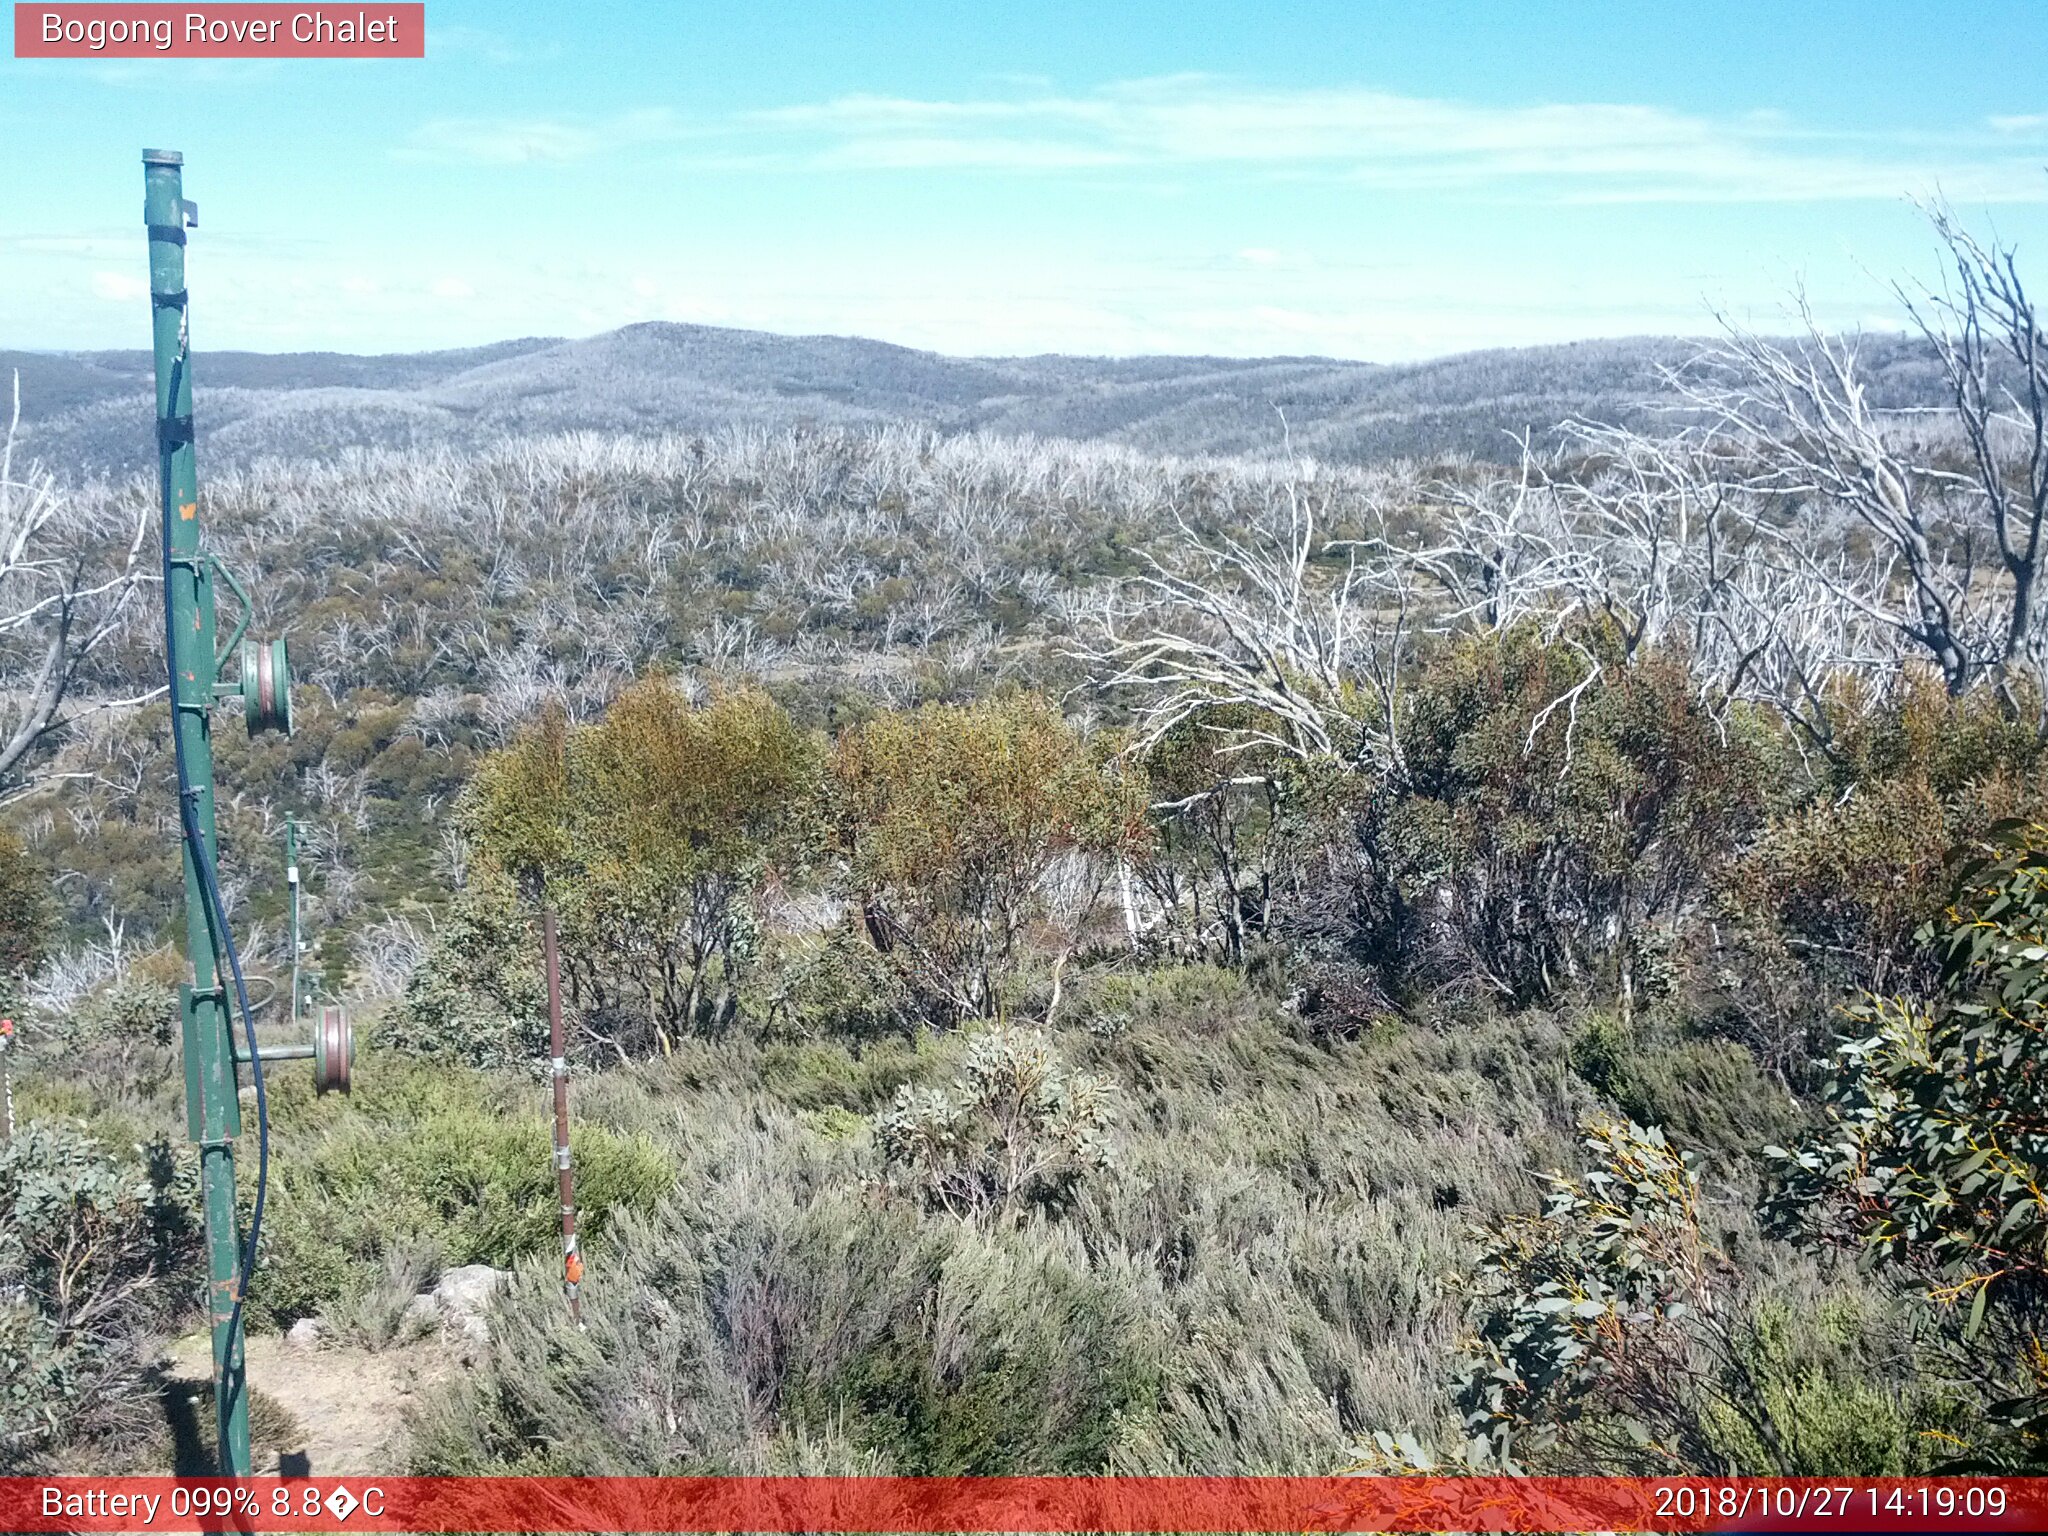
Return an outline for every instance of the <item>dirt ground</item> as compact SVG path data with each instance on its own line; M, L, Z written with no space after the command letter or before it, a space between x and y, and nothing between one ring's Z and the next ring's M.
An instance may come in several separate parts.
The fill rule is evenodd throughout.
M247 1371L252 1393L252 1440L273 1442L255 1445L258 1472L296 1476L387 1475L399 1470L404 1408L423 1390L455 1370L454 1354L433 1338L376 1353L346 1347L296 1348L275 1335L258 1335L247 1340ZM171 1342L164 1355L173 1394L185 1392L193 1423L210 1413L203 1395L211 1372L208 1336L195 1332ZM262 1400L267 1398L286 1412L280 1416ZM190 1446L181 1445L179 1457L192 1454Z

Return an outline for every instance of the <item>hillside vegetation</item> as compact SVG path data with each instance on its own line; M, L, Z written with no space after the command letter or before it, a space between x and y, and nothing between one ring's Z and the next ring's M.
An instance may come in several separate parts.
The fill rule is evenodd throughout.
M272 1208L251 1321L270 1329L310 1316L361 1349L404 1343L410 1301L444 1267L483 1261L516 1271L472 1367L416 1409L409 1454L421 1472L1326 1472L1346 1467L1859 1474L2039 1464L2044 1418L2040 1048L2048 792L2048 657L2029 604L2048 512L2048 358L2011 269L1944 224L1962 287L1919 344L1948 406L1895 414L1881 385L1895 350L1734 335L1682 386L1689 427L1566 424L1519 463L1194 457L915 425L540 434L209 468L205 524L300 671L291 739L218 729L227 893L255 976L282 977L282 821L299 819L319 985L364 1020L356 1095L319 1101L295 1074L275 1080ZM149 594L114 601L146 484L16 481L64 504L94 643L71 654L72 692L13 767L0 872L18 1135L0 1154L0 1362L0 1461L131 1466L152 1457L150 1344L197 1296L171 942L179 890ZM537 918L560 921L588 1269L580 1330L563 1307L549 1159ZM503 377L556 350L522 342L438 378ZM36 676L28 623L2 636L11 679ZM907 354L891 388L932 390L934 362ZM988 366L1066 379L1076 364Z
M644 323L587 339L528 339L455 352L381 356L208 353L196 376L201 450L208 465L331 457L346 448L484 448L507 436L566 432L714 432L735 426L853 428L915 423L941 430L1107 442L1153 453L1283 457L1291 450L1346 464L1455 455L1511 460L1517 437L1577 416L1647 427L1667 420L1681 403L1663 371L1694 359L1701 343L1655 337L1490 351L1393 366L1317 358L954 358L856 338L787 336L682 324ZM28 398L28 444L68 474L129 473L148 461L149 353L0 354L0 371L19 369ZM1903 337L1873 337L1866 351L1867 380L1883 406L1937 405L1944 394L1938 365L1925 347Z

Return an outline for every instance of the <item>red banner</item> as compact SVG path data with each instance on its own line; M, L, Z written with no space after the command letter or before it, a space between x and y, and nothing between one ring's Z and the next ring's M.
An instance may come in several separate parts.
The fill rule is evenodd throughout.
M219 1480L54 1477L0 1479L0 1528L10 1532L862 1532L1379 1532L2036 1531L2048 1529L2048 1479L1480 1478L515 1478L425 1479L376 1477Z
M292 6L287 4L245 3L187 5L90 3L41 5L16 3L14 7L14 51L17 58L421 58L425 56L425 7L423 3Z

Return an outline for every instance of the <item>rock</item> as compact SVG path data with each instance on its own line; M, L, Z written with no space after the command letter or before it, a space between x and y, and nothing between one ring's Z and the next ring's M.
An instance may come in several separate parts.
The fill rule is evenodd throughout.
M406 1312L407 1323L420 1332L439 1330L446 1337L461 1345L466 1358L489 1339L485 1315L492 1298L510 1278L510 1273L485 1264L474 1264L445 1270L433 1289L414 1298Z
M510 1273L485 1264L472 1264L443 1271L432 1293L443 1309L452 1316L474 1317L483 1314L493 1296L510 1278Z
M328 1329L322 1321L312 1316L297 1320L285 1333L285 1342L292 1348L306 1350L317 1349L327 1335Z

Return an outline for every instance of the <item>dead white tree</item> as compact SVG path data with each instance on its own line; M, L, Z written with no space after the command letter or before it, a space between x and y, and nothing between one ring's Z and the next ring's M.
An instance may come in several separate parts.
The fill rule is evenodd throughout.
M2025 676L2044 730L2048 728L2048 636L2039 612L2045 526L2048 522L2048 338L2018 272L2014 248L1979 243L1945 208L1934 208L1929 215L1946 248L1953 283L1916 301L1902 290L1899 295L1940 358L1975 472L1966 493L1977 516L1990 524L2007 591L2003 619L1988 661L1996 683L2010 698L2017 675Z
M9 425L0 450L0 795L21 787L30 753L61 730L84 707L113 707L153 696L157 689L129 699L84 699L87 663L114 636L129 616L129 599L141 578L139 558L147 524L146 510L137 513L129 529L116 524L104 505L68 498L49 473L33 465L16 468L21 408L19 374L14 375Z
M1755 530L1776 548L1775 563L1799 568L1808 585L1931 661L1952 693L1986 680L2048 733L2048 635L2039 612L2042 567L2048 551L2048 346L2010 248L1982 245L1942 210L1932 215L1954 274L1944 289L1900 298L1944 370L1951 406L1937 415L1884 408L1874 400L1856 339L1825 335L1801 298L1802 336L1785 345L1725 323L1726 340L1696 368L1673 376L1686 400L1711 418L1727 475L1764 500Z
M1422 503L1432 522L1419 545L1383 536L1364 545L1378 560L1405 564L1439 588L1440 601L1433 605L1432 627L1443 630L1477 626L1494 630L1508 629L1536 615L1551 617L1579 606L1602 583L1602 552L1576 535L1561 484L1533 452L1527 434L1522 435L1517 472L1477 481L1439 479L1426 490Z
M1407 561L1372 559L1318 537L1317 489L1290 478L1276 507L1256 507L1242 534L1221 530L1205 536L1176 513L1176 532L1163 557L1144 554L1147 566L1101 614L1096 634L1078 652L1110 687L1128 688L1141 698L1139 742L1150 745L1192 718L1219 730L1219 751L1237 752L1264 747L1301 760L1340 758L1367 767L1387 767L1398 759L1400 659L1412 630L1417 585ZM1233 705L1239 722L1226 729L1213 723Z

